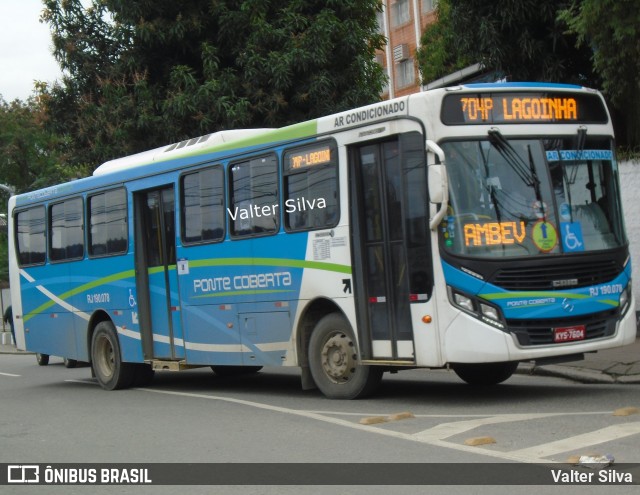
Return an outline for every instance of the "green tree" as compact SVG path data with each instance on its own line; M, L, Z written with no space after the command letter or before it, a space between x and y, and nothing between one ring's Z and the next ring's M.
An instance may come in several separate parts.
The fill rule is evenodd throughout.
M595 70L601 77L604 92L618 112L619 119L618 136L630 146L640 147L640 124L637 119L640 114L640 13L636 0L581 0L572 2L570 6L562 12L560 17L568 24L571 32L577 35L579 44L590 52Z
M548 0L505 0L498 2L488 2L484 0L451 0L450 20L458 52L471 61L482 63L486 69L504 74L514 81L530 80L564 82L597 85L590 61L590 50L576 47L576 37L566 33L566 24L558 19L558 11L568 6L568 1Z
M83 171L63 165L66 160L60 152L66 144L57 136L51 133L46 127L47 116L44 110L42 97L31 97L25 102L18 99L8 103L0 97L0 183L10 186L18 193L36 189L75 177Z
M423 85L445 76L465 67L474 62L469 56L459 50L456 34L453 30L451 14L451 0L439 0L436 9L437 21L426 27L421 38L421 45L416 54L418 61L423 83Z
M215 0L93 0L90 9L84 9L80 0L44 0L45 8L43 18L52 28L55 55L65 75L60 85L47 89L50 116L60 134L63 130L73 136L77 161L95 166L105 160L222 129L281 126L379 100L384 79L383 71L374 59L375 50L383 46L384 39L377 31L376 10L380 8L380 0Z

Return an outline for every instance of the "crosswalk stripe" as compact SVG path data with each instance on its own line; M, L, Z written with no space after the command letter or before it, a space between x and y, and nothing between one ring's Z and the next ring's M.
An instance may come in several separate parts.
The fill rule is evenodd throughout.
M583 448L611 441L640 433L640 422L629 423L614 425L590 432L535 446L509 452L513 455L520 456L543 458L560 453L579 450Z

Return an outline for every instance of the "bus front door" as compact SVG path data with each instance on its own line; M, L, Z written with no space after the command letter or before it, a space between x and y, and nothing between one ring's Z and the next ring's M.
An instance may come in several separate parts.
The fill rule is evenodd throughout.
M179 360L185 357L183 334L180 313L178 278L176 267L175 195L173 185L161 188L135 193L135 242L139 321L142 337L143 351L145 359L156 359Z
M353 250L355 291L361 355L366 359L415 362L414 337L411 313L411 303L425 301L430 297L432 282L428 228L426 175L421 133L414 132L400 135L393 139L350 148L350 182L351 220L353 228Z

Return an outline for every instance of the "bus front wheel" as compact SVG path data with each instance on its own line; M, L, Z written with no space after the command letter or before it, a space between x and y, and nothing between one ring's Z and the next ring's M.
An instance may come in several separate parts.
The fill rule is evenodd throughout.
M381 379L383 372L381 368L363 365L359 364L356 344L351 327L345 317L337 313L332 313L322 318L315 327L311 336L309 346L309 367L313 378L320 391L327 397L331 399L354 399L366 396L375 390Z
M107 390L112 390L130 387L135 376L135 369L134 364L122 362L119 344L115 327L110 321L103 321L98 324L93 335L91 346L92 367L95 375L101 387Z
M511 377L517 368L519 362L500 362L498 363L459 364L453 364L452 367L454 371L462 380L471 385L478 386L489 386L501 383Z

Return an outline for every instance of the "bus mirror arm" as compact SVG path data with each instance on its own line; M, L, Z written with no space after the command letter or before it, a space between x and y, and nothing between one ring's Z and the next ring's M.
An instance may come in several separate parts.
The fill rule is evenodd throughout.
M427 148L438 158L439 163L428 164L428 178L429 196L431 204L440 204L439 209L430 221L430 229L435 230L445 216L448 206L448 179L444 161L445 156L443 150L433 141L427 139L426 144Z

